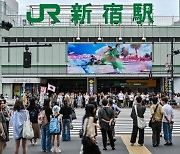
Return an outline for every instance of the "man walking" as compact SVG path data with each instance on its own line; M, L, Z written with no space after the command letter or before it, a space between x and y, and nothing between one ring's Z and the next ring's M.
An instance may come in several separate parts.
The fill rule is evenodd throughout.
M130 140L132 147L136 141L136 139L138 131L139 131L139 137L138 144L141 146L143 146L144 142L144 128L142 129L138 128L137 121L137 116L141 118L144 118L144 114L146 110L146 107L142 105L142 100L141 96L139 96L136 98L137 104L135 104L136 106L138 116L137 114L136 116L135 106L133 106L131 114L131 118L133 119L133 128L131 136L131 140Z

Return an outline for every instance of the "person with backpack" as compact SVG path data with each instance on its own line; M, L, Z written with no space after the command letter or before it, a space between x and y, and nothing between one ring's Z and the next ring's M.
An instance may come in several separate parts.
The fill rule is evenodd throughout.
M38 119L38 124L42 125L41 126L41 141L42 151L45 152L50 152L51 150L51 136L49 127L50 121L50 116L52 115L52 111L49 97L48 99L46 99L44 100L44 104L42 110L39 114Z
M33 145L37 145L37 139L41 138L40 137L40 129L38 123L38 119L39 109L37 105L36 106L36 101L37 101L34 97L30 99L30 104L27 108L28 112L29 110L30 120L32 124L32 126L34 133L34 138L30 140L32 146Z
M55 105L52 110L53 114L51 118L50 124L50 128L51 138L52 147L51 151L54 153L55 152L59 153L61 152L60 147L60 137L62 125L62 115L59 114L60 110L60 107L56 105ZM55 148L55 137L57 140L57 148Z

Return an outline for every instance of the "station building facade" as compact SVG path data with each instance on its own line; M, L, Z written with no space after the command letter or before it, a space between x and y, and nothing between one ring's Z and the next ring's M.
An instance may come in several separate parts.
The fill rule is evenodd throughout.
M125 92L137 91L144 92L161 92L168 91L166 81L170 78L170 74L167 70L167 63L170 65L171 43L173 39L174 50L180 49L180 27L174 25L174 21L178 21L178 18L172 17L154 17L155 21L153 25L146 24L142 25L138 25L131 22L126 22L119 25L103 24L95 20L93 24L74 25L71 21L67 22L65 17L61 24L57 24L47 19L46 22L39 24L32 24L27 21L25 16L15 15L8 15L9 20L13 18L16 22L10 31L1 30L1 36L2 40L1 45L16 45L47 44L51 43L52 47L41 47L30 48L29 51L32 55L31 60L31 68L23 68L23 52L25 52L25 48L1 48L1 78L0 89L3 94L8 94L10 98L16 95L21 95L26 90L36 93L40 92L40 86L47 86L48 83L56 86L56 92L66 91L73 92L86 92L93 86L94 93L101 92L109 92L109 91L117 93L121 90ZM144 44L151 44L152 48L152 78L149 77L149 72L143 73L109 73L68 73L68 44L113 44L131 44L135 43ZM176 55L174 58L174 83L176 93L180 92L180 55ZM166 23L160 22L162 19ZM97 7L102 8L102 5Z

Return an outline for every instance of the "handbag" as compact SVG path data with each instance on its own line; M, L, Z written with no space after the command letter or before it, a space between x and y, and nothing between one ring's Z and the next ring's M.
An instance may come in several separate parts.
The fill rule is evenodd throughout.
M154 116L153 114L150 120L148 125L150 125L148 126L152 128L152 120ZM158 105L157 103L155 110L154 109L154 115L155 113L158 107Z
M72 120L77 119L76 114L74 110L72 110Z
M135 109L137 120L137 124L138 128L143 129L146 127L146 123L144 119L145 118L141 118L138 116L137 109L137 105L135 105Z
M83 136L83 129L80 129L79 132L79 138L82 138Z
M32 125L29 119L29 114L30 113L26 112L26 121L24 121L22 135L23 138L28 139L32 139L34 136L34 132L32 128Z

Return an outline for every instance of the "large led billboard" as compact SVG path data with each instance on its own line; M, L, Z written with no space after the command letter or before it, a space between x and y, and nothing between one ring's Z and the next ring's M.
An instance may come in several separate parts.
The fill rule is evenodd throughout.
M152 69L152 44L142 44L138 43L128 44L117 44L113 43L109 44L102 43L104 44L82 44L84 43L78 44L70 44L72 43L68 44L68 68L67 73L70 74L109 74L134 73L138 73L142 74L145 73L149 73Z

